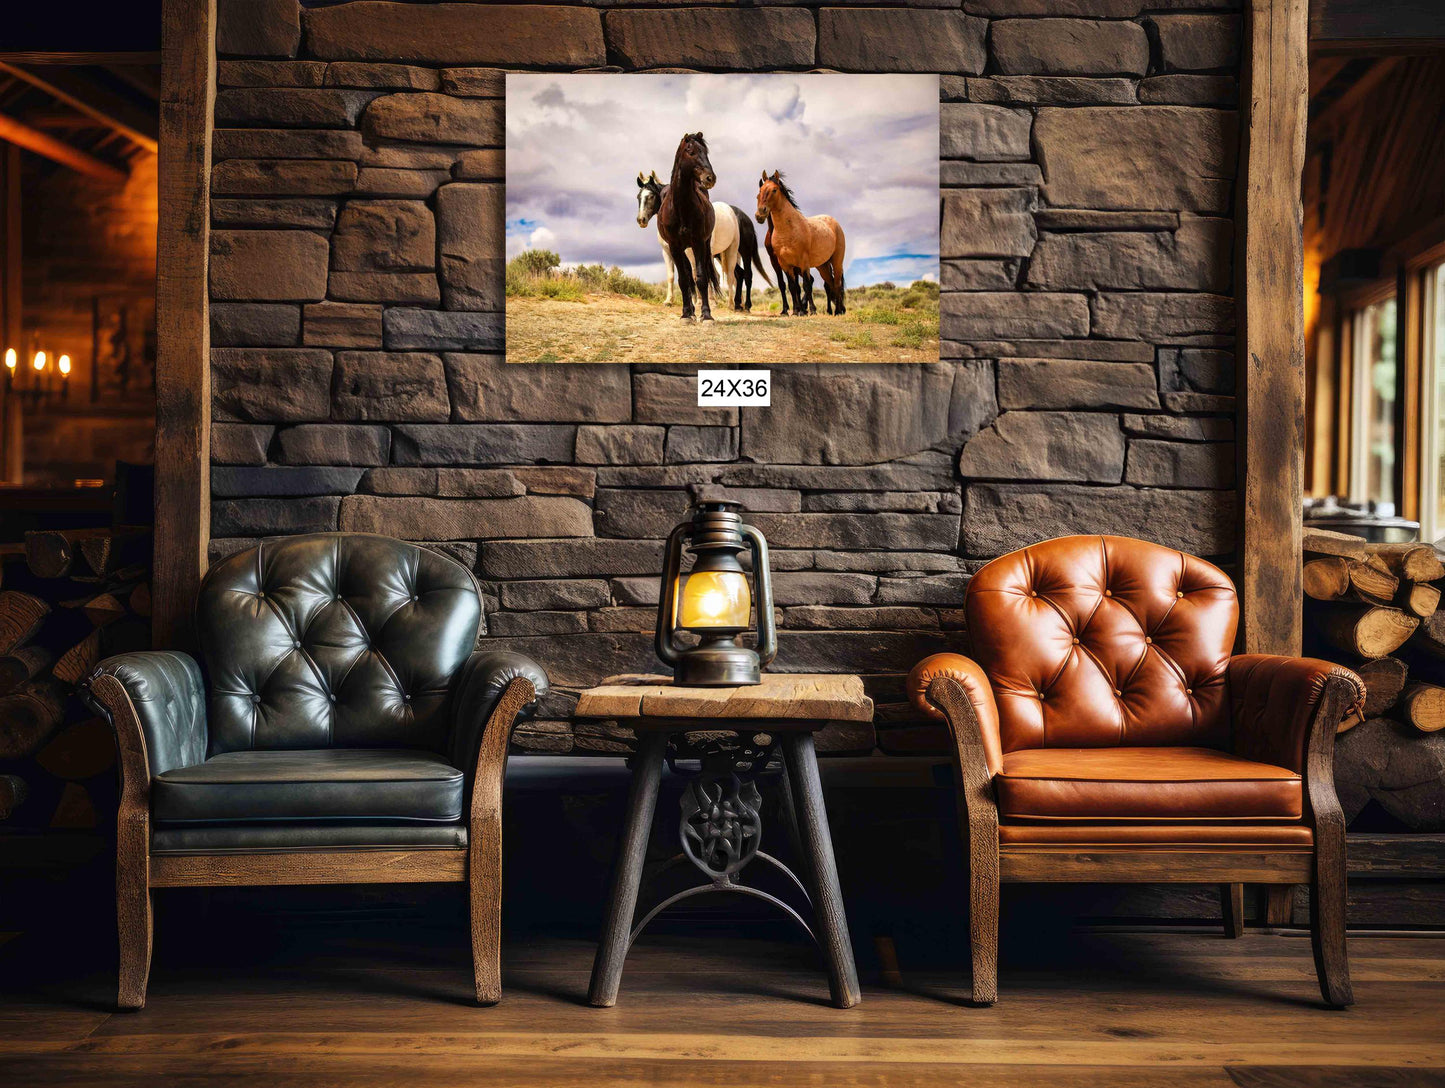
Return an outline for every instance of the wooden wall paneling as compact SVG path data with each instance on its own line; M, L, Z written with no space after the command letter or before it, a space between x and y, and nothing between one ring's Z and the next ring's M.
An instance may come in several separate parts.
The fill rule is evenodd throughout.
M1305 388L1304 377L1302 184L1308 103L1308 0L1251 0L1247 10L1245 62L1246 112L1243 126L1241 243L1238 250L1242 282L1236 289L1241 321L1238 334L1240 497L1243 523L1239 558L1243 641L1246 652L1298 654L1301 642L1303 461Z
M4 218L3 269L0 273L0 280L3 284L4 344L0 346L0 353L12 346L21 353L22 251L21 163L19 146L8 144L0 148L3 158ZM23 437L20 399L7 397L0 382L0 474L0 482L21 484L23 472Z
M1312 438L1311 495L1322 496L1338 493L1336 434L1335 422L1339 403L1339 356L1336 339L1336 304L1332 296L1322 294L1319 303L1313 340L1315 345L1313 383Z
M189 615L206 562L210 516L210 391L208 279L210 162L215 88L215 0L164 0L159 156L159 216L157 274L156 468L153 641L159 646L189 646Z
M1337 312L1334 340L1338 361L1337 376L1337 399L1334 406L1336 442L1335 454L1336 492L1348 496L1351 486L1351 450L1353 438L1353 423L1351 405L1354 383L1354 353L1353 320L1336 299L1335 305Z

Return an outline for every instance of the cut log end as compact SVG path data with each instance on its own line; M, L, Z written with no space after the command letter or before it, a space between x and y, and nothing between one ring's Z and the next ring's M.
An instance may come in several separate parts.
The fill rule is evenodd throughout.
M1395 608L1385 607L1361 607L1343 606L1325 611L1319 618L1319 629L1333 646L1364 658L1375 659L1388 655L1405 643L1420 625L1420 619Z
M15 590L0 591L0 654L8 654L28 641L35 633L51 608L46 602L35 596Z
M1402 716L1422 732L1433 733L1445 728L1445 687L1427 683L1418 683L1410 686L1405 692L1401 700Z

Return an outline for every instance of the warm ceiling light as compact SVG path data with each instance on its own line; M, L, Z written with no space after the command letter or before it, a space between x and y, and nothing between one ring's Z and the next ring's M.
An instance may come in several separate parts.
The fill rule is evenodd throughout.
M8 348L5 353L5 366L12 371L16 369L17 363L17 354L15 348Z
M71 360L68 355L62 354L59 358L57 363L59 371L63 376L68 376L71 371Z
M36 371L42 371L46 368L47 358L45 351L37 351L34 357L33 366Z

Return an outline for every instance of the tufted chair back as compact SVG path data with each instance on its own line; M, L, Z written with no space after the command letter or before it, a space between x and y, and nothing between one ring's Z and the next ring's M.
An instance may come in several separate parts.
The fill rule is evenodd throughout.
M1046 541L993 560L978 571L968 585L965 605L974 658L987 674L997 701L1002 752L1026 748L1181 745L1226 748L1231 737L1225 675L1236 633L1238 610L1235 589L1223 572L1208 562L1152 543L1110 536L1073 536Z
M475 646L482 616L479 589L469 570L448 557L385 536L327 533L268 540L211 567L197 597L197 622L208 679L209 755L235 750L347 747L404 747L446 752L449 728L448 703L452 680Z

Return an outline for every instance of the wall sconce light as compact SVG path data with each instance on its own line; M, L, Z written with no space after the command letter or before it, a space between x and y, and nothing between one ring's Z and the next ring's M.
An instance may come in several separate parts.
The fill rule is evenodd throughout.
M62 354L53 361L45 350L35 350L29 368L20 368L18 351L12 347L6 349L4 356L5 369L4 378L6 391L23 398L34 411L43 402L49 402L53 399L68 400L69 380L72 370L72 360L68 354Z
M696 503L691 518L675 527L669 535L664 560L656 634L657 657L674 669L674 683L683 686L737 686L761 684L761 669L775 658L777 648L767 543L760 531L742 522L742 506L735 502L707 501ZM748 630L756 590L757 650L741 645L740 636ZM738 557L746 550L752 551L753 589ZM677 639L681 630L697 635L700 641L693 647ZM695 558L690 572L682 572L684 550Z

